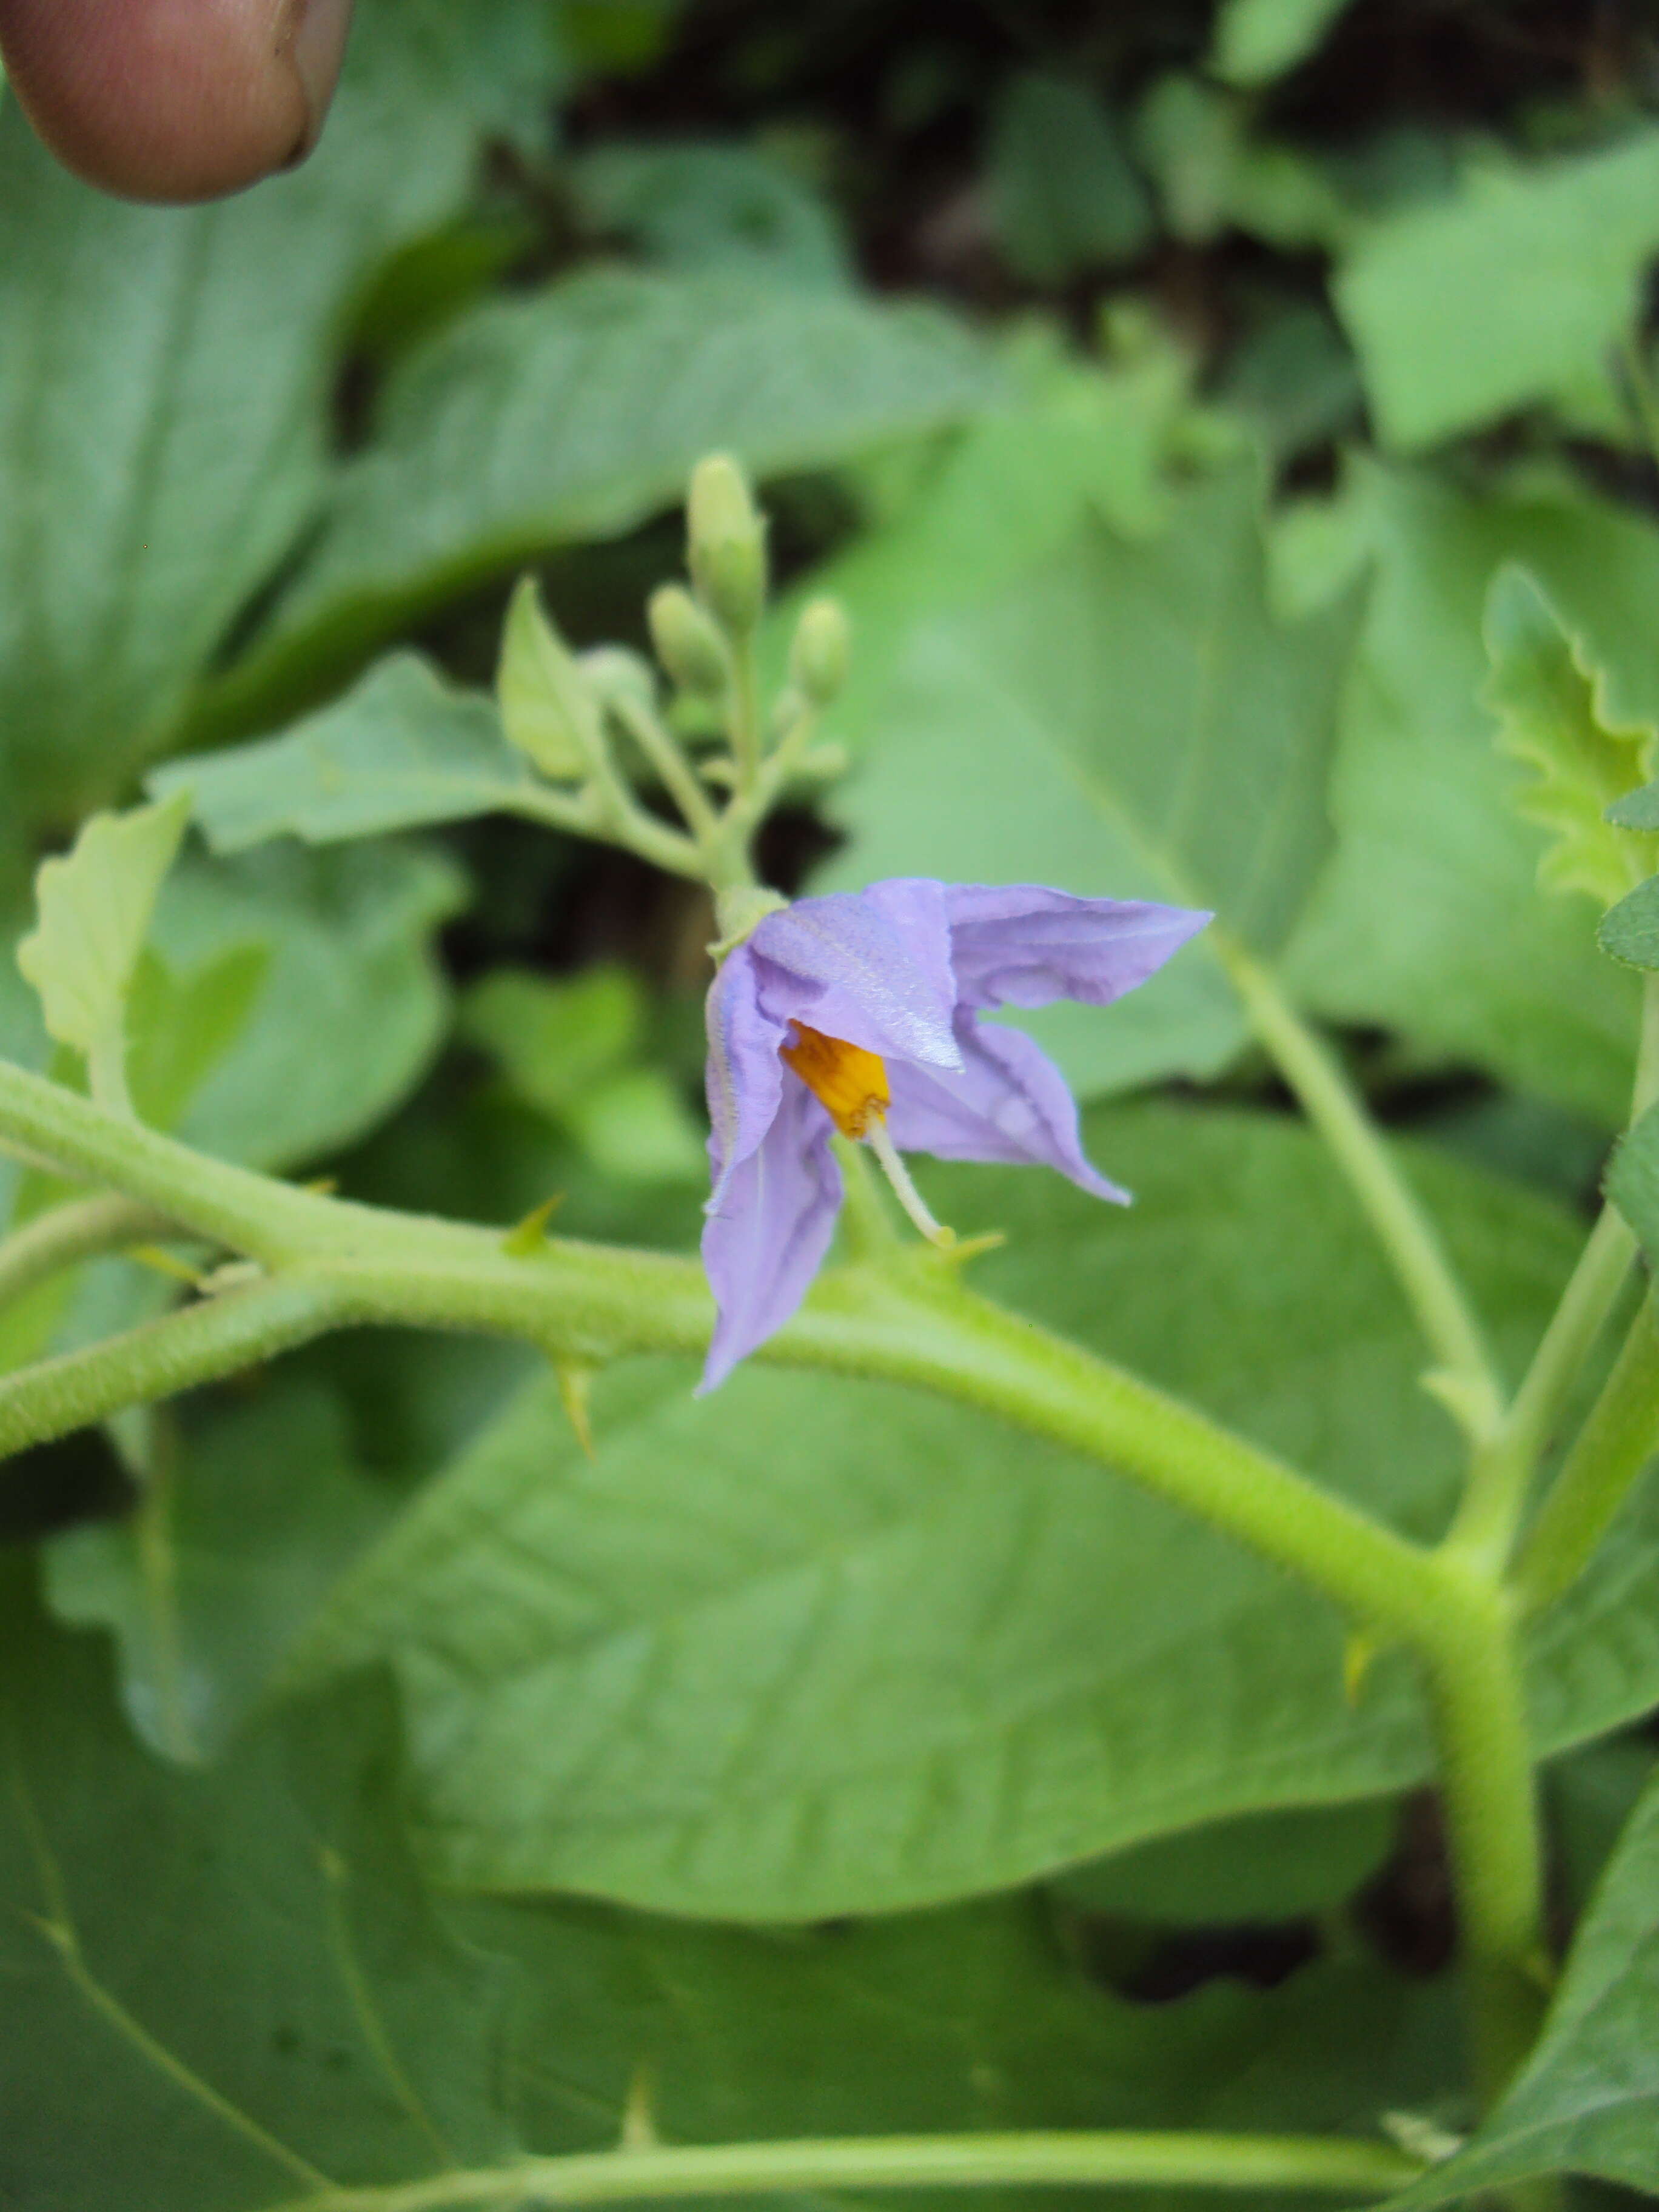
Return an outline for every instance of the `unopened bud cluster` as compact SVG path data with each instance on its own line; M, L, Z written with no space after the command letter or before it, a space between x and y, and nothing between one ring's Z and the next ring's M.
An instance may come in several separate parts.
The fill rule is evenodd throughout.
M523 578L511 599L496 684L505 736L540 774L569 796L538 801L539 811L712 883L723 895L748 880L748 840L788 780L837 774L845 762L839 750L815 743L816 717L845 687L849 661L848 625L841 607L825 598L808 602L794 624L787 678L767 714L758 698L757 641L769 586L766 523L738 462L716 453L693 471L687 499L687 583L666 582L651 594L645 614L656 665L621 646L574 653L543 609L532 579ZM637 805L625 762L636 755L678 808L685 830L672 829ZM669 686L665 705L657 669ZM707 742L719 732L725 748Z

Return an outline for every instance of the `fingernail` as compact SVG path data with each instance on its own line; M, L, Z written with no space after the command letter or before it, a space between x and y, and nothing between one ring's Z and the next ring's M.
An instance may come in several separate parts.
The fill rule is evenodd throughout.
M300 0L287 43L289 58L301 86L307 113L307 133L302 145L295 149L295 158L310 149L319 135L337 80L351 17L352 0Z

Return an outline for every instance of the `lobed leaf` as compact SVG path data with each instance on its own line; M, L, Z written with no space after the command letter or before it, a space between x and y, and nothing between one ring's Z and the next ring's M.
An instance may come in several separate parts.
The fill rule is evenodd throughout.
M1357 468L1336 507L1316 509L1306 557L1320 591L1358 561L1371 575L1365 624L1342 707L1342 731L1332 795L1338 843L1288 958L1288 978L1306 1006L1341 1022L1383 1024L1454 1066L1471 1066L1613 1129L1627 1118L1638 1016L1633 980L1596 953L1589 914L1577 902L1539 896L1544 835L1514 810L1512 768L1498 751L1480 696L1488 672L1480 629L1494 571L1516 560L1537 577L1604 678L1605 710L1614 724L1659 722L1659 659L1650 610L1659 592L1659 538L1644 524L1573 492L1547 488L1469 495L1412 471Z
M1547 890L1584 891L1607 907L1622 896L1642 869L1629 839L1606 820L1607 811L1652 771L1656 732L1650 725L1614 726L1605 706L1605 681L1589 659L1583 643L1570 635L1534 578L1512 564L1495 578L1486 600L1485 637L1491 672L1485 699L1498 720L1500 749L1533 772L1515 799L1522 813L1546 831L1551 841L1539 865L1539 880Z

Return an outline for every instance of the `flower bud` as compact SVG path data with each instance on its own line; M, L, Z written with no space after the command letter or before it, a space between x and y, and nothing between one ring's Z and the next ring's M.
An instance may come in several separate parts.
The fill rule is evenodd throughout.
M725 642L714 622L683 586L669 583L653 592L647 604L647 622L653 646L664 669L680 689L698 696L718 696L724 692L729 678L729 658Z
M767 587L765 526L739 465L729 455L715 454L699 463L691 476L687 507L689 566L700 598L722 624L743 636L755 629L763 608Z
M654 714L659 701L656 673L643 656L623 647L605 646L587 649L576 657L580 673L603 704L624 703Z
M814 706L825 707L843 690L848 672L850 652L850 632L847 617L839 604L830 599L817 599L805 607L796 629L791 647L790 672L794 683Z
M504 629L497 678L497 693L504 731L509 741L548 778L565 781L585 778L605 751L600 704L573 654L542 609L534 580L526 574L514 590Z

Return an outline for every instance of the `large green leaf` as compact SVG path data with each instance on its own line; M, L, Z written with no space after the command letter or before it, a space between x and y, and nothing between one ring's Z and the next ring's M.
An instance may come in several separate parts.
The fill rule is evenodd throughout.
M512 808L533 785L527 763L505 739L493 701L447 685L418 655L398 652L380 662L343 696L271 739L172 763L149 778L149 788L158 793L188 791L196 817L214 849L228 854L288 833L321 844Z
M1366 470L1357 475L1340 514L1353 556L1370 564L1369 613L1343 711L1343 734L1333 790L1338 851L1291 955L1291 980L1314 1009L1341 1020L1394 1025L1413 1040L1616 1127L1626 1114L1636 1025L1636 990L1595 948L1595 913L1586 903L1541 896L1537 881L1547 839L1514 811L1515 767L1498 752L1492 713L1480 702L1487 676L1480 627L1491 577L1507 559L1521 559L1538 577L1605 678L1604 708L1618 725L1659 719L1659 665L1650 610L1659 595L1659 532L1581 497L1565 494L1471 498L1416 477ZM1311 546L1322 570L1334 565L1327 548Z
M395 1746L377 1699L355 1697L262 1736L220 1771L188 1777L161 1767L134 1745L112 1706L96 1645L38 1627L15 1561L5 1578L4 1793L0 1800L0 1978L8 1993L0 2038L0 2176L15 2203L75 2212L118 2203L134 2212L239 2212L299 2193L319 2177L377 2181L431 2172L446 2156L490 2157L504 2148L494 2034L506 1993L503 1967L446 1934L420 1889L395 1820Z
M888 692L866 768L838 805L851 841L832 881L920 872L965 880L1033 879L1076 890L1214 908L1232 933L1266 953L1277 950L1294 924L1329 842L1325 787L1338 696L1358 611L1352 596L1298 624L1278 624L1268 612L1253 475L1240 468L1186 493L1165 532L1130 542L1092 520L997 598L917 623ZM1080 1008L1054 1007L1030 1024L1077 1082L1098 1088L1172 1072L1211 1073L1238 1044L1242 1024L1227 985L1199 949L1103 1020Z
M595 1390L596 1464L576 1451L552 1387L535 1388L428 1493L320 1618L304 1650L312 1671L391 1652L406 1687L427 1827L447 1871L471 1885L575 1887L689 1911L782 1918L898 1906L976 1891L1230 1813L1376 1794L1419 1777L1427 1753L1408 1668L1385 1656L1353 1709L1342 1691L1343 1625L1244 1553L1097 1468L921 1396L747 1370L713 1399L693 1401L685 1366L659 1362L608 1374ZM1346 1193L1310 1139L1279 1121L1148 1109L1095 1116L1094 1155L1139 1194L1127 1217L1031 1172L935 1171L928 1195L960 1230L1007 1229L1010 1248L982 1266L986 1286L1208 1405L1421 1535L1444 1523L1455 1482L1444 1420L1419 1388L1413 1329ZM1613 1584L1593 1583L1552 1619L1534 1684L1540 1728L1555 1742L1612 1725L1659 1694L1659 1547L1644 1533ZM1579 1238L1540 1201L1428 1156L1411 1164L1512 1358L1546 1312Z
M950 423L991 403L1000 388L990 359L961 327L931 308L884 307L840 293L719 278L601 270L582 273L532 296L487 304L428 344L392 382L368 449L348 468L319 545L277 611L272 635L203 702L196 727L210 732L275 718L283 702L314 689L321 666L347 667L422 607L564 542L619 533L677 500L693 463L714 447L736 450L757 475L835 463L884 441Z
M1541 2174L1571 2172L1659 2194L1659 1784L1650 1784L1631 1820L1570 1954L1564 1980L1539 2045L1522 2074L1462 2154L1396 2201L1403 2207L1429 2206Z
M324 485L330 383L343 313L382 256L454 210L469 185L480 123L471 102L453 97L468 33L439 0L371 0L361 15L331 125L316 156L298 171L210 207L162 210L119 202L75 181L43 150L15 101L0 107L0 727L17 824L74 817L118 789L135 767L166 747L191 679L319 502Z
M205 1774L160 1768L133 1747L111 1706L103 1666L88 1641L40 1628L15 1568L5 1579L0 1853L0 2169L9 2200L54 2212L240 2212L302 2195L320 2179L380 2183L514 2154L614 2148L628 2124L683 2142L860 2132L1113 2125L1318 2130L1372 2136L1378 2107L1436 2103L1455 2067L1443 1990L1407 1983L1362 1961L1311 1967L1270 1994L1218 1982L1186 2001L1151 2008L1090 1984L1038 1900L1023 1899L875 1924L780 1935L646 1918L588 1905L435 1902L422 1887L398 1832L397 1745L373 1683L265 1728Z
M1336 302L1357 347L1378 428L1389 444L1412 448L1480 425L1518 407L1607 384L1608 353L1635 321L1641 272L1659 246L1659 132L1646 129L1611 149L1516 172L1476 170L1449 201L1395 216L1366 233L1335 280ZM1471 342L1471 301L1479 301L1479 338Z
M1379 2110L1437 2103L1455 2075L1457 2039L1444 1989L1409 1984L1363 1964L1314 1967L1269 1994L1215 1982L1184 2002L1155 2006L1127 2001L1085 1981L1035 1899L1018 1897L966 1908L788 1934L702 1926L577 1906L475 1908L464 1923L485 1939L499 1925L538 1972L520 2039L527 2051L559 2054L527 2069L525 2122L532 2140L568 2136L573 2116L616 2094L630 2064L662 2135L676 2142L1025 2127L1299 2129L1376 2136ZM1085 2191L1085 2207L1152 2203L1182 2212L1199 2198ZM858 2200L886 2207L945 2205L945 2197L884 2191ZM974 2192L994 2212L1028 2212L1030 2192Z

